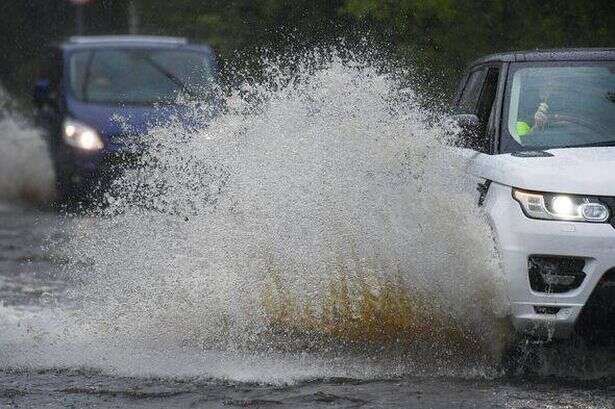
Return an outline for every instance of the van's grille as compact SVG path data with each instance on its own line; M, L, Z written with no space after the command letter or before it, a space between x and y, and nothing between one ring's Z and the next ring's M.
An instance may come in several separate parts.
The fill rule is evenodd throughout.
M131 152L117 152L106 155L103 160L100 164L101 169L107 169L114 172L123 170L129 168L134 168L139 166L140 162L141 155Z

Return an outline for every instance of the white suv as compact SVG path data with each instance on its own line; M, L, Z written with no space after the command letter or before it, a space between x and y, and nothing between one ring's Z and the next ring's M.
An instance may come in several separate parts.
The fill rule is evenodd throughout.
M473 63L461 83L455 99L456 120L462 130L462 143L470 159L471 173L479 178L477 203L487 212L502 257L512 309L512 321L517 330L539 336L566 337L575 331L594 337L596 330L613 330L615 322L615 49L577 49L504 53L487 57Z

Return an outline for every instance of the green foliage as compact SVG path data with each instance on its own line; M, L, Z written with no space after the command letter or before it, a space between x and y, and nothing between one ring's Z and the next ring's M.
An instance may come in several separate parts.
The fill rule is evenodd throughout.
M445 89L451 89L462 67L472 59L484 54L502 50L581 46L615 46L615 1L611 0L450 0L154 0L135 0L139 12L142 32L150 34L181 35L209 42L223 58L238 61L254 60L263 50L292 52L346 38L351 45L364 35L371 37L378 48L393 53L413 66ZM36 67L42 44L68 36L73 32L74 8L64 0L0 1L0 34L4 41L0 43L0 80L15 92L26 93ZM118 33L127 31L127 0L97 0L87 9L86 24L89 33Z
M538 2L531 0L496 0L486 1L464 0L347 0L342 10L358 19L369 19L388 29L404 43L432 46L455 51L468 55L490 52L495 48L523 48L569 46L613 46L615 41L615 2L608 0L583 0L565 1L545 0Z
M615 2L611 0L572 0L563 2L558 0L492 0L488 1L466 0L347 0L342 10L357 19L366 20L389 33L400 54L410 58L420 67L429 68L430 72L442 72L443 83L451 86L461 68L471 60L481 55L501 51L519 49L596 46L615 46Z

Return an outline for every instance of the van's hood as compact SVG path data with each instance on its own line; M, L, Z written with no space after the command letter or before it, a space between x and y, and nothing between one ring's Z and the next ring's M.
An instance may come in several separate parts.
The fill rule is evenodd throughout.
M524 189L537 191L606 196L615 196L615 147L593 147L589 148L571 148L547 150L544 155L533 156L529 154L522 155L508 154L493 155L477 154L470 158L470 172L476 176L494 181L506 185Z

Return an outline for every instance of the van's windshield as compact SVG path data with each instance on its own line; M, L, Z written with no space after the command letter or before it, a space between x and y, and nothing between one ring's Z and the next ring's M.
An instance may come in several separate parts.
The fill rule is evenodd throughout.
M71 56L69 66L69 79L71 91L77 99L85 102L142 105L175 100L179 94L186 94L190 96L202 96L210 88L213 75L213 69L207 54L202 52L166 49L96 49L76 52Z
M559 62L555 63L525 63L513 64L509 72L504 113L503 129L500 152L513 152L522 150L588 146L604 146L615 145L615 62Z

